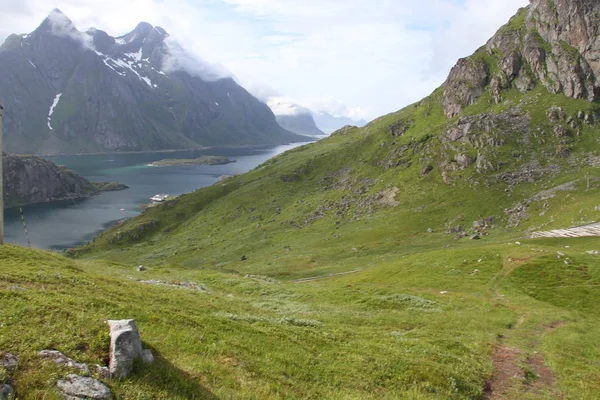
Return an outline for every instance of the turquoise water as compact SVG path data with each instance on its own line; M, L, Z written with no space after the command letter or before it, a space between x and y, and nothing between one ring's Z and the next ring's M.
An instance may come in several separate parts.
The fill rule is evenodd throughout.
M75 203L71 201L27 206L23 208L32 247L57 250L75 246L91 240L100 232L118 221L138 215L142 210L142 205L150 203L149 198L157 193L166 193L172 196L190 192L214 183L223 175L237 175L248 171L276 155L303 144L298 143L288 145L266 148L217 148L199 151L185 151L157 153L115 154L49 157L55 163L66 166L92 181L109 181L127 184L131 189L117 192L107 192ZM237 161L231 164L212 166L184 166L150 167L149 163L167 158L185 159L197 157L201 155L221 155ZM18 209L5 210L5 238L7 242L22 245L27 243Z

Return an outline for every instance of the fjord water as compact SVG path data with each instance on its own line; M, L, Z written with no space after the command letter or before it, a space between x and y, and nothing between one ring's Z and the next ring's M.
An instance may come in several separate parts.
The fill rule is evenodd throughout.
M237 175L248 171L278 154L304 144L303 142L274 147L252 148L214 148L206 150L150 153L83 155L47 157L58 165L64 165L92 181L109 181L123 183L131 187L123 191L102 193L84 200L59 202L26 206L23 209L32 246L47 249L62 249L75 246L92 239L100 232L120 220L133 217L142 212L142 205L150 203L149 197L159 193L164 193L174 196L192 191L216 183L222 175ZM183 159L196 158L202 155L221 155L237 162L225 165L189 165L158 167L150 167L149 163L164 159ZM11 243L25 245L26 241L24 229L18 209L5 210L5 230L6 240Z

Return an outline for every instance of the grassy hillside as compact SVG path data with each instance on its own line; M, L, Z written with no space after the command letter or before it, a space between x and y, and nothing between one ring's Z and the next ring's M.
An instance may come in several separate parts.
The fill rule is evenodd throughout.
M107 382L119 399L299 398L364 399L372 398L449 399L484 398L485 384L493 374L492 356L497 345L521 349L515 362L524 373L511 390L516 398L555 398L559 391L569 398L592 399L599 392L600 372L596 364L599 353L600 316L595 306L600 276L598 257L585 253L598 244L596 239L580 239L563 242L549 241L472 245L462 248L422 250L416 254L381 258L375 265L351 274L300 283L261 276L222 272L171 264L138 273L132 266L102 261L75 261L46 253L7 246L0 248L0 293L2 297L0 347L21 356L21 368L10 377L23 399L58 399L53 383L68 372L40 362L35 352L51 347L85 363L106 362L108 341L105 319L136 318L146 346L159 356L156 364L139 366L131 379ZM541 357L555 372L557 380L544 381L532 357ZM142 283L138 279L169 283L192 282L206 290ZM558 250L570 260L568 265L556 255ZM256 263L246 269L261 269Z
M51 346L84 361L102 362L107 350L105 319L136 318L146 344L159 355L157 364L139 367L132 379L108 383L120 399L244 398L327 399L600 399L600 315L596 306L600 297L600 245L597 239L528 239L533 232L600 222L600 103L562 95L545 66L534 74L524 58L508 84L497 77L516 66L498 48L519 46L527 33L527 56L544 40L527 26L526 9L500 30L497 48L484 48L457 64L446 84L424 100L376 120L363 128L346 127L324 140L285 153L244 174L169 201L111 229L86 246L69 252L71 259L10 247L0 248L1 350L10 349L24 358L23 367L11 378L25 398L50 398L54 381L64 373L37 362L34 352ZM139 263L150 270L136 273ZM50 334L40 334L40 325Z

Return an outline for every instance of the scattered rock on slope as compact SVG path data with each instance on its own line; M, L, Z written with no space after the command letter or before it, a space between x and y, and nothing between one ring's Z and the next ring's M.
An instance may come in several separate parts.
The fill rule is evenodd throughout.
M54 350L42 350L37 354L41 357L45 359L50 360L59 365L62 366L79 370L82 374L89 374L90 372L89 368L86 364L78 362L68 357L62 353L58 351Z
M65 400L110 400L114 398L109 388L101 382L92 378L70 374L63 380L59 380L56 385L63 394Z

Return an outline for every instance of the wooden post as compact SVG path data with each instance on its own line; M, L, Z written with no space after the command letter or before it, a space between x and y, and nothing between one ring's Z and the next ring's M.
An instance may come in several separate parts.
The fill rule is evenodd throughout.
M0 245L4 244L4 211L3 188L3 149L2 145L3 127L3 108L0 103Z

